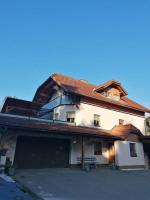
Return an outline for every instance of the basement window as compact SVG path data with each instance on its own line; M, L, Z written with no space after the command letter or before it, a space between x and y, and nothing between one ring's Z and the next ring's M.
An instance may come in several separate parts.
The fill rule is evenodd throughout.
M94 146L94 155L102 155L102 143L95 143Z
M130 148L130 156L133 157L137 157L136 147L136 143L131 143L129 144Z
M75 112L73 111L69 112L66 113L67 122L74 123L75 121Z
M94 126L95 126L99 127L100 125L100 115L94 114Z

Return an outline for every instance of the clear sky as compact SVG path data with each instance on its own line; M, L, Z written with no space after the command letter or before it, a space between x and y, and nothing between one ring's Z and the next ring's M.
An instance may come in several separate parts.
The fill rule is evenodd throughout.
M60 73L80 79L85 79L92 83L99 84L110 79L118 79L128 91L129 97L150 108L150 0L123 0L125 1L117 0L0 0L0 93L0 103L1 105L5 96L14 96L28 100L32 100L34 94L38 86L53 73Z

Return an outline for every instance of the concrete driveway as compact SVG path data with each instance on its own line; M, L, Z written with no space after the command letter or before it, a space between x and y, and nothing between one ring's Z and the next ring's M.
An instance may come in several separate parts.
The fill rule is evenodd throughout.
M22 170L18 171L16 175L16 179L24 185L29 188L35 193L45 200L135 200L133 199L140 200L150 200L150 171L129 171L131 172L105 169L96 169L91 172L87 172L75 169L43 169L41 170Z
M0 200L33 200L33 198L29 197L29 195L26 193L23 192L20 188L15 182L10 182L10 181L7 181L3 179L0 177ZM36 199L34 198L34 200Z

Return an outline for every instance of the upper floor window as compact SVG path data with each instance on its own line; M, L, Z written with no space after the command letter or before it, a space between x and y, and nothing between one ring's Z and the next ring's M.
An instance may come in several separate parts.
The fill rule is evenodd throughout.
M95 143L94 146L94 155L102 155L102 143Z
M54 120L59 120L59 113L55 113L54 116Z
M130 156L133 157L137 157L136 147L136 143L131 143L129 144L130 150Z
M66 113L67 122L74 123L75 121L75 112L73 111L69 112Z
M94 114L94 126L100 126L100 115Z
M123 119L119 119L119 125L124 125L124 120Z

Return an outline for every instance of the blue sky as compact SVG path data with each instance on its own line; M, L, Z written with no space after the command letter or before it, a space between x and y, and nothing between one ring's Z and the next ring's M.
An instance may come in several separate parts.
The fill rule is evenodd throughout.
M129 97L150 108L150 92L149 88L150 76L150 7L150 1L128 0L124 1L116 0L27 0L0 0L0 96L0 103L1 105L5 96L14 96L25 99L31 100L38 86L53 73L60 73L80 79L85 79L92 83L99 84L110 79L118 79L128 91Z

